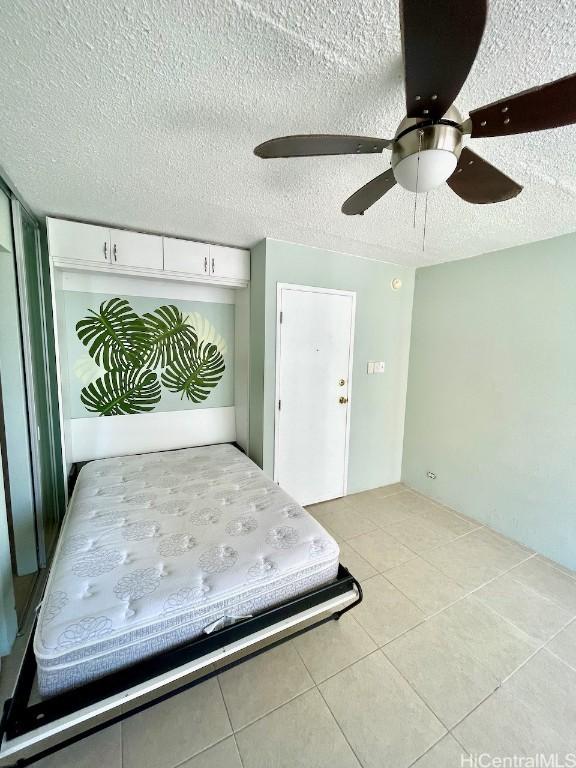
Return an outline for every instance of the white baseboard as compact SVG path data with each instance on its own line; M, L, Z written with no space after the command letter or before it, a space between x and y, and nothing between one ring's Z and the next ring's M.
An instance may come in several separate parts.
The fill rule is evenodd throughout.
M133 454L144 453L236 441L235 407L225 407L143 414L70 419L70 460L74 462Z

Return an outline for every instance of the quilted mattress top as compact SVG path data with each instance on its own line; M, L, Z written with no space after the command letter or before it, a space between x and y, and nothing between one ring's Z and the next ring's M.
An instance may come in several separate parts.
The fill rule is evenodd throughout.
M259 583L264 584L315 565L320 567L338 557L338 546L325 530L241 452L228 444L92 461L81 470L59 541L40 612L34 647L37 658L56 661L59 657L147 625L189 612L192 605L205 605L234 596Z

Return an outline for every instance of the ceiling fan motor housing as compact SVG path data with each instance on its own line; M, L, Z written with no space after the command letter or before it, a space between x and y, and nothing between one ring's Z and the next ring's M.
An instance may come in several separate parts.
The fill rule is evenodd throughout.
M410 192L427 192L439 186L449 178L456 168L463 144L463 135L460 126L462 119L455 107L451 107L441 121L435 122L418 118L405 118L398 127L392 151L391 163L396 181Z

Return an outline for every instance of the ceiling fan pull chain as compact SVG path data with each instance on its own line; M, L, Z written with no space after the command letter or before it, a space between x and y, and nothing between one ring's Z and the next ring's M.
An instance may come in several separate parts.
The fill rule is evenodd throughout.
M426 192L425 201L424 221L422 241L422 250L424 253L425 249L426 228L427 222L428 197L428 192Z
M419 136L418 145L417 162L416 183L414 203L413 224L413 228L416 228L417 198L418 196L418 182L419 174L420 156L422 141L423 130L418 130L418 138Z

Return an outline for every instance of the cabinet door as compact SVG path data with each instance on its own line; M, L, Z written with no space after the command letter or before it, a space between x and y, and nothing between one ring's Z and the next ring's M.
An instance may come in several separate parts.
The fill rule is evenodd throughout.
M209 268L210 246L206 244L190 241L164 237L164 271L177 272L187 274L209 276Z
M162 270L163 266L163 252L162 237L134 232L111 229L112 263L125 267L129 267Z
M47 226L50 256L54 259L65 259L79 261L103 263L110 261L110 228L88 224L49 218L47 218Z
M217 277L249 281L250 276L250 252L242 249L211 245L210 248L210 269L213 276Z

